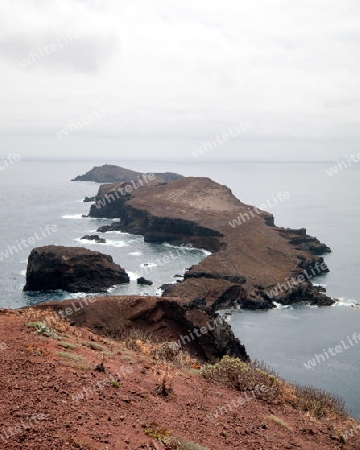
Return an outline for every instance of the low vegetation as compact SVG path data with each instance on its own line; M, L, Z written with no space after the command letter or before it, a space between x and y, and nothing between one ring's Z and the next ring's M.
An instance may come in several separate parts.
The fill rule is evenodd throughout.
M189 367L198 363L197 359L192 358L190 354L185 350L179 348L172 342L162 341L150 333L147 333L140 330L133 330L124 337L124 343L129 349L137 351L162 363L170 363L174 367Z
M272 421L278 425L289 430L291 430L291 427L282 419L274 415L271 415L267 417L267 419Z
M81 345L91 348L92 350L99 351L103 351L104 349L105 348L96 342L85 342Z
M163 445L166 450L211 450L207 448L192 442L176 438L172 436L172 432L170 430L159 427L155 424L153 424L145 429L145 434L149 437L159 442Z
M219 362L212 365L205 365L201 370L203 377L212 382L219 382L242 392L253 391L257 397L268 400L274 400L280 398L282 394L282 382L266 365L257 361L246 363L239 359L226 356Z
M77 347L73 344L68 342L59 342L59 344L58 345L64 348L70 349L74 349Z
M219 363L205 365L201 370L202 375L210 382L221 383L242 392L252 391L256 397L267 402L280 403L289 403L295 408L311 413L317 419L323 418L336 417L347 418L348 414L345 408L344 403L341 399L323 390L307 386L293 385L285 382L263 363L256 361L250 363L246 363L237 358L226 356ZM255 389L260 386L264 387L261 389Z
M331 394L326 391L309 386L303 386L295 385L294 388L297 400L297 404L303 411L312 413L318 419L325 417L337 417L346 418L348 414L345 407L344 401L340 398Z
M59 352L58 351L57 356L64 358L75 360L77 361L85 359L80 355L73 354L66 352Z

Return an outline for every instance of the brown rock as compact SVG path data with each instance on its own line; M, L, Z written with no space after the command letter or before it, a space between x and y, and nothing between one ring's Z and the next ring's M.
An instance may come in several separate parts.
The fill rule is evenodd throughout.
M112 285L127 283L130 281L127 273L118 265L114 263L111 256L96 252L80 247L66 247L50 245L33 249L29 256L24 291L53 290L60 289L69 292L103 292Z

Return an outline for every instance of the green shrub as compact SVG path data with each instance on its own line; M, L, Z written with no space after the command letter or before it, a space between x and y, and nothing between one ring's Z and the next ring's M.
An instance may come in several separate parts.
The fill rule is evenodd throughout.
M48 337L53 338L60 340L61 339L55 330L47 325L43 322L30 322L26 324L27 326L32 327L36 329L36 333L39 334L44 335Z
M220 362L212 365L207 365L202 368L201 372L204 377L210 381L219 382L235 389L241 392L254 391L257 398L274 399L281 396L281 380L263 363L256 361L249 363L243 362L242 360L228 356L224 356Z
M345 407L344 401L340 398L320 389L309 386L305 386L295 385L296 406L297 406L304 411L312 413L317 418L328 417L334 415L338 417L347 417L348 414Z

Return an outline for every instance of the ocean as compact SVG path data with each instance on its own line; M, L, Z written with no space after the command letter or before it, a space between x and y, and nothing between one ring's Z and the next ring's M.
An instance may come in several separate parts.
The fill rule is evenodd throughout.
M331 271L313 281L326 287L328 295L340 299L335 306L322 308L299 305L261 312L239 310L233 313L230 323L236 335L246 347L251 358L263 360L287 380L322 388L342 397L353 416L360 415L360 392L357 385L357 377L360 366L360 342L356 343L352 336L360 333L360 296L358 287L360 235L359 183L360 165L355 164L330 176L327 172L335 163L207 162L205 154L190 162L138 161L106 161L131 169L147 172L173 171L188 176L205 176L228 186L241 201L257 206L267 203L272 205L268 211L275 215L275 225L294 228L306 228L308 233L317 237L331 247L332 253L324 257ZM29 161L21 160L0 170L1 204L0 284L1 288L0 307L16 308L49 300L80 297L86 294L42 293L23 293L28 255L33 247L51 244L71 246L82 246L108 254L130 274L131 284L112 288L109 293L120 295L130 294L159 295L159 287L164 283L176 282L174 275L182 275L188 267L200 261L209 253L201 249L185 248L179 249L170 245L145 243L142 237L118 232L106 233L107 244L98 244L80 239L83 235L94 234L100 225L109 224L112 220L81 217L89 212L90 203L82 203L83 197L95 195L99 185L91 182L70 182L72 178L89 170L95 165L103 165L105 161ZM153 281L153 286L138 286L135 279L142 275ZM285 201L274 204L273 198L280 192L288 192L290 197ZM327 349L341 346L342 350L332 354ZM170 256L168 264L162 262L165 256Z

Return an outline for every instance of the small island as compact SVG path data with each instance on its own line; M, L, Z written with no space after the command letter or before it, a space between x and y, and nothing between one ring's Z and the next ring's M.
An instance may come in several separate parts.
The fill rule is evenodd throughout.
M125 195L118 194L121 183L101 185L90 210L89 217L119 218L111 226L99 227L98 232L117 230L143 235L146 242L166 242L176 245L190 244L196 247L208 250L213 253L197 265L187 270L182 281L165 286L163 295L180 298L186 303L205 298L207 306L215 309L234 306L250 309L267 309L275 307L275 303L288 304L303 302L324 306L333 304L334 300L326 296L323 288L314 286L311 282L313 278L329 271L322 255L331 251L329 247L307 234L305 229L293 229L276 227L272 214L242 202L233 195L230 189L208 178L194 177L184 177L168 184L156 183L135 189Z

